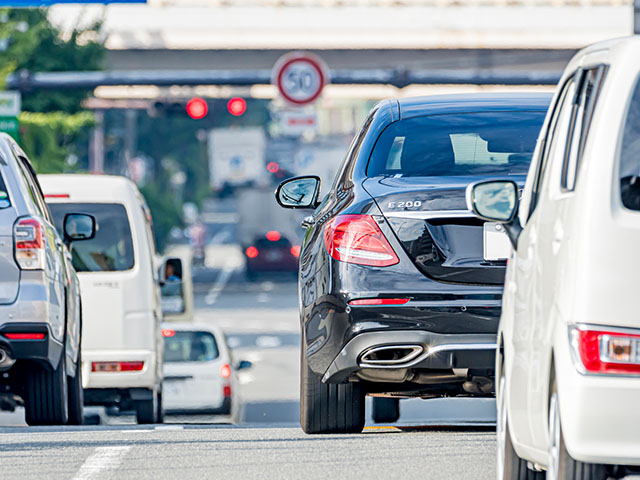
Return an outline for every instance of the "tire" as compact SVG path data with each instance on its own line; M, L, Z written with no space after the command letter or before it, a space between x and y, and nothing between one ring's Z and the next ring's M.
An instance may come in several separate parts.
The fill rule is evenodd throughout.
M308 434L349 433L359 433L363 431L365 420L365 396L362 387L359 383L352 382L345 384L326 384L321 381L321 377L309 369L303 357L301 364L301 382L300 421L303 431Z
M372 415L374 423L396 423L400 417L400 410L399 406L400 398L373 397L373 410Z
M76 364L76 373L74 377L68 377L67 381L68 383L68 425L82 425L84 422L84 416L83 412L84 404L84 398L82 384L82 371L81 352L79 352Z
M33 362L26 376L25 417L27 425L65 425L68 420L68 393L66 369L66 354L63 348L57 368L51 369Z
M506 381L504 376L502 376L498 387L498 396L497 449L497 474L496 476L498 480L545 480L545 472L538 471L528 468L527 461L518 457L513 446L509 429L505 395L506 387Z
M135 401L136 420L138 424L152 424L157 421L158 405L157 407L158 399L158 394L154 392L152 394L152 398L147 400L139 400Z
M164 423L164 409L162 399L162 393L157 394L157 404L156 421L159 425L160 424Z
M587 463L574 460L568 452L563 437L560 419L559 404L559 398L555 381L554 381L550 404L549 419L549 456L547 478L551 480L606 480L608 476L605 465Z

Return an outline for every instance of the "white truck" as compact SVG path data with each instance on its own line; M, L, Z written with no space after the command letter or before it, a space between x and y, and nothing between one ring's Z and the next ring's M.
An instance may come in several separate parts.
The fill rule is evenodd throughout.
M266 137L263 128L258 127L236 128L213 128L209 133L208 141L210 180L210 185L215 192L229 191L241 186L267 186L268 176L265 164Z

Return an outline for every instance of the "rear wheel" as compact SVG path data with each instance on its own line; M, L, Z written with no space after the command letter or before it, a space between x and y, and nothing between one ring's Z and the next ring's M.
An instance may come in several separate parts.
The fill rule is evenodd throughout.
M608 476L605 465L587 463L581 462L573 459L567 451L562 432L559 410L559 399L555 382L554 381L553 391L550 403L549 420L549 465L546 477L550 480L606 480Z
M74 377L68 377L68 407L69 413L68 424L73 425L82 425L84 420L83 410L84 404L84 398L82 384L82 369L81 354L79 351L76 366L76 372Z
M372 415L374 423L392 423L397 422L400 417L400 411L399 406L400 398L374 397L373 400L373 411Z
M150 399L142 400L136 400L135 402L136 420L138 424L152 424L157 421L158 405L158 395L156 392L152 392L152 395Z
M335 384L326 384L322 382L321 377L313 372L307 365L303 355L301 367L301 391L300 414L301 426L304 432L310 434L335 433L359 433L363 430L365 421L365 397L362 387L359 383Z
M509 429L505 395L506 391L506 382L503 374L498 387L497 438L497 480L543 480L546 473L528 468L527 461L520 458L515 451L512 443Z
M26 376L25 418L28 425L65 425L68 420L68 393L66 369L66 355L63 348L57 368L51 369L39 364L32 364Z

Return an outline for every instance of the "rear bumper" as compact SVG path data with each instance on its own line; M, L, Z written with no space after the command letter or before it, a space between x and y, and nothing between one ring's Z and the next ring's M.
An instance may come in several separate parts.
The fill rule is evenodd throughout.
M6 351L11 359L19 361L22 360L31 360L38 361L52 368L57 368L63 349L63 345L52 336L50 326L45 323L16 323L12 322L0 326L0 347ZM41 340L10 340L4 335L9 333L42 333L46 336Z
M157 361L155 352L146 350L99 351L95 350L83 350L82 366L83 370L83 389L113 389L144 388L154 390L161 384L162 380L158 373ZM92 372L92 362L126 362L128 361L144 361L143 370L138 371L116 372Z
M431 332L411 330L413 331L389 331L362 333L351 339L344 347L330 365L323 378L323 382L334 383L345 382L355 372L365 370L371 373L376 370L393 371L396 382L417 370L437 370L472 369L493 371L495 367L496 335L492 334L439 334ZM395 346L416 348L405 360L388 364L372 363L367 361L367 354L375 349Z

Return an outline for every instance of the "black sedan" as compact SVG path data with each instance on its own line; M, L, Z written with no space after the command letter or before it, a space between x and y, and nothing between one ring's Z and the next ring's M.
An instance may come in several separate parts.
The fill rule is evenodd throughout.
M301 426L306 433L360 432L364 427L365 395L374 395L374 420L395 421L399 416L398 398L470 395L487 396L494 395L494 360L506 261L511 249L501 226L476 219L466 208L465 187L486 177L506 176L522 186L551 97L545 94L463 94L383 101L373 108L353 142L328 194L319 202L320 179L312 176L294 178L281 183L275 195L282 207L315 209L303 223L307 230L300 254L299 288L302 335L301 370Z

